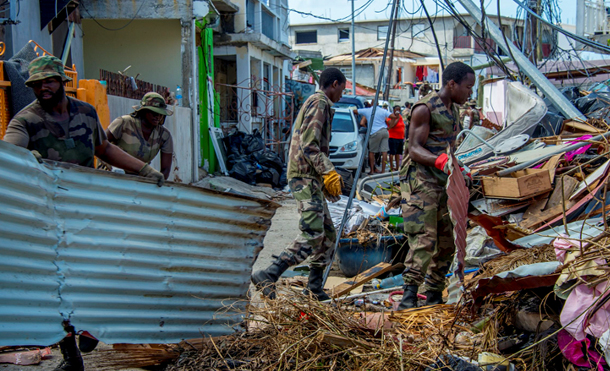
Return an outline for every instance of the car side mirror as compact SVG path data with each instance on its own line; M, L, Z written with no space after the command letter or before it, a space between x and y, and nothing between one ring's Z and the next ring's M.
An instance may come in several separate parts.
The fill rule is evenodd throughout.
M365 127L359 127L358 133L361 134L366 135L367 131L367 128Z

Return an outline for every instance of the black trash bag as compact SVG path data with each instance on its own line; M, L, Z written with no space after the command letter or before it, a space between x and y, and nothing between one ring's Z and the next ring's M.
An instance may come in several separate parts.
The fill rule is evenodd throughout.
M249 159L249 157L241 154L231 154L227 156L227 170L231 170L233 166L237 163L244 162L248 162L252 163L254 162Z
M561 115L548 111L542 119L536 128L531 138L539 138L557 135L561 132L563 125L564 119Z
M285 166L283 169L282 167L282 171L280 174L280 188L284 188L288 184L287 177L287 172Z
M248 160L244 160L234 164L229 172L230 176L241 181L252 185L256 185L256 178L257 168L256 164Z
M586 115L607 107L610 106L610 93L606 92L596 92L580 98L575 101L576 108L582 113Z
M267 167L262 167L262 171L256 175L256 182L259 183L271 184L275 188L279 187L280 183L280 173L273 168Z
M284 166L283 162L279 155L273 151L267 150L255 152L251 154L256 161L258 163L263 166L273 168L279 173L281 173Z
M424 371L481 371L481 368L470 363L458 357L450 355L444 355L437 358L435 363L427 367Z
M352 172L346 169L339 167L335 167L335 169L339 175L343 178L344 187L342 189L342 194L346 196L349 196L352 189L353 185L354 178Z
M243 139L246 135L244 132L238 131L237 132L222 138L224 144L227 151L227 155L232 155L230 154L238 155L242 154L241 145Z
M260 151L265 150L264 141L258 129L254 129L252 134L245 135L241 143L241 152L248 155Z

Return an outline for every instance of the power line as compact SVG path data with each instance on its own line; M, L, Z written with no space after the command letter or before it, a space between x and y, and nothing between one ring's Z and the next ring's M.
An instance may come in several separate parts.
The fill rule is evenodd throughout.
M147 1L148 0L142 0L142 2L140 6L137 10L132 18L124 25L118 28L109 28L101 24L89 11L86 7L84 1L80 3L85 11L87 12L93 21L97 24L102 28L109 31L118 31L123 29L129 26L136 18L143 6Z

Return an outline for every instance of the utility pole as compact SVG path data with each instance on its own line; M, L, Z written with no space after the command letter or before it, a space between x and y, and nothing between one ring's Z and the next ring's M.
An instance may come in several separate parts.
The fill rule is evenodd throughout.
M394 11L395 18L392 25L390 45L389 56L388 74L386 82L386 85L383 96L383 100L388 101L389 97L390 89L392 85L391 83L393 74L393 61L395 44L396 26L398 22L398 12L400 4L400 0L396 1L396 7Z
M542 44L541 35L542 33L540 20L536 18L535 20L536 24L536 56L538 61L541 61L543 59L542 48ZM541 6L541 0L537 0L535 12L539 15L541 16L542 15Z
M351 27L350 36L352 48L352 84L352 93L355 97L356 95L356 74L355 51L355 35L354 4L355 0L351 0L352 4L351 7L352 12Z

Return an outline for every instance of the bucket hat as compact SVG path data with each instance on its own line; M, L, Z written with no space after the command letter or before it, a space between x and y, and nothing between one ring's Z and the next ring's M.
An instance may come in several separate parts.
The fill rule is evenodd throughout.
M31 61L28 67L29 77L24 84L27 86L31 86L35 82L52 77L57 77L61 78L63 82L71 81L72 79L65 74L63 63L57 57L46 55L37 58Z
M140 105L132 106L136 113L143 109L149 110L153 112L167 116L173 115L173 111L169 110L166 103L164 98L160 94L153 92L149 92L145 94L140 103Z

